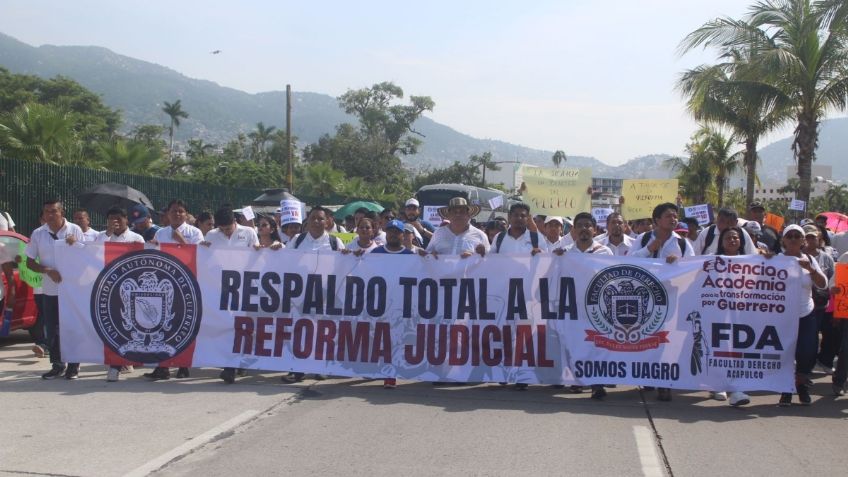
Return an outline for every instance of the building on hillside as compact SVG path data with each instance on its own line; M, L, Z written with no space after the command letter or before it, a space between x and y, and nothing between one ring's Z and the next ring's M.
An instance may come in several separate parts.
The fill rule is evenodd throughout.
M619 199L622 193L622 179L612 178L604 178L592 177L592 184L593 191L592 196L592 208L611 208L620 211Z
M796 192L792 191L781 192L782 189L787 186L789 179L797 177L797 169L795 165L786 167L786 174L787 180L782 183L764 183L754 190L754 199L760 201L780 200L788 202L795 198ZM833 184L832 175L832 166L828 165L821 165L813 164L811 175L813 179L810 198L822 197Z

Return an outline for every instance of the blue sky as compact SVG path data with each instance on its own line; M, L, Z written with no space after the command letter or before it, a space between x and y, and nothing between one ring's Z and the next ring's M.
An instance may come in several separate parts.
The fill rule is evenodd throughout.
M100 45L118 53L167 66L184 74L250 92L283 90L288 82L297 90L335 95L390 79L410 94L431 96L437 105L429 117L469 135L551 150L561 149L570 155L593 156L609 164L619 164L634 157L655 153L681 154L695 127L673 85L682 70L713 59L712 52L694 52L680 58L675 49L684 36L708 20L722 14L741 18L750 2L737 0L482 1L315 1L311 2L263 1L4 1L0 10L0 31L33 45ZM792 134L789 127L767 138L766 143ZM219 56L208 53L220 49Z

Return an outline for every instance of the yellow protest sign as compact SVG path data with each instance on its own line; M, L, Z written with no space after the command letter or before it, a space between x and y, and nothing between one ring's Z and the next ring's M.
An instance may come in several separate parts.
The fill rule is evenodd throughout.
M352 242L359 236L355 233L350 232L346 233L336 232L329 234L336 237L340 239L346 245Z
M531 208L532 214L568 216L572 217L578 213L591 211L591 196L588 191L592 184L592 168L545 168L523 166L522 171L522 196L524 200Z
M676 203L678 195L678 179L625 179L622 183L622 191L623 203L621 204L622 214L626 220L633 220L645 218L651 218L654 207L662 203Z

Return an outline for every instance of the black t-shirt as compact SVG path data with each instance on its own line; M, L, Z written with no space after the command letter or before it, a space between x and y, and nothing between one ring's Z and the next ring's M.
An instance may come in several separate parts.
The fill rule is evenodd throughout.
M775 229L770 226L766 225L762 225L762 229L760 237L758 238L758 242L764 243L769 249L775 253L779 253L783 250L781 250L780 238L778 233Z

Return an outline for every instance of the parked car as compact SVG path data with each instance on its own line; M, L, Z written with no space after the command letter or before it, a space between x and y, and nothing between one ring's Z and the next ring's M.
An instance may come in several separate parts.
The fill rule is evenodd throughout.
M13 275L15 280L16 292L16 299L11 326L11 330L22 329L29 329L35 324L37 315L37 309L33 294L33 289L26 283L21 280L18 275L18 264L15 262ZM0 241L7 247L16 252L22 243L26 244L30 240L25 236L14 232L4 231L0 231ZM3 286L7 287L5 275L3 275L2 282Z

